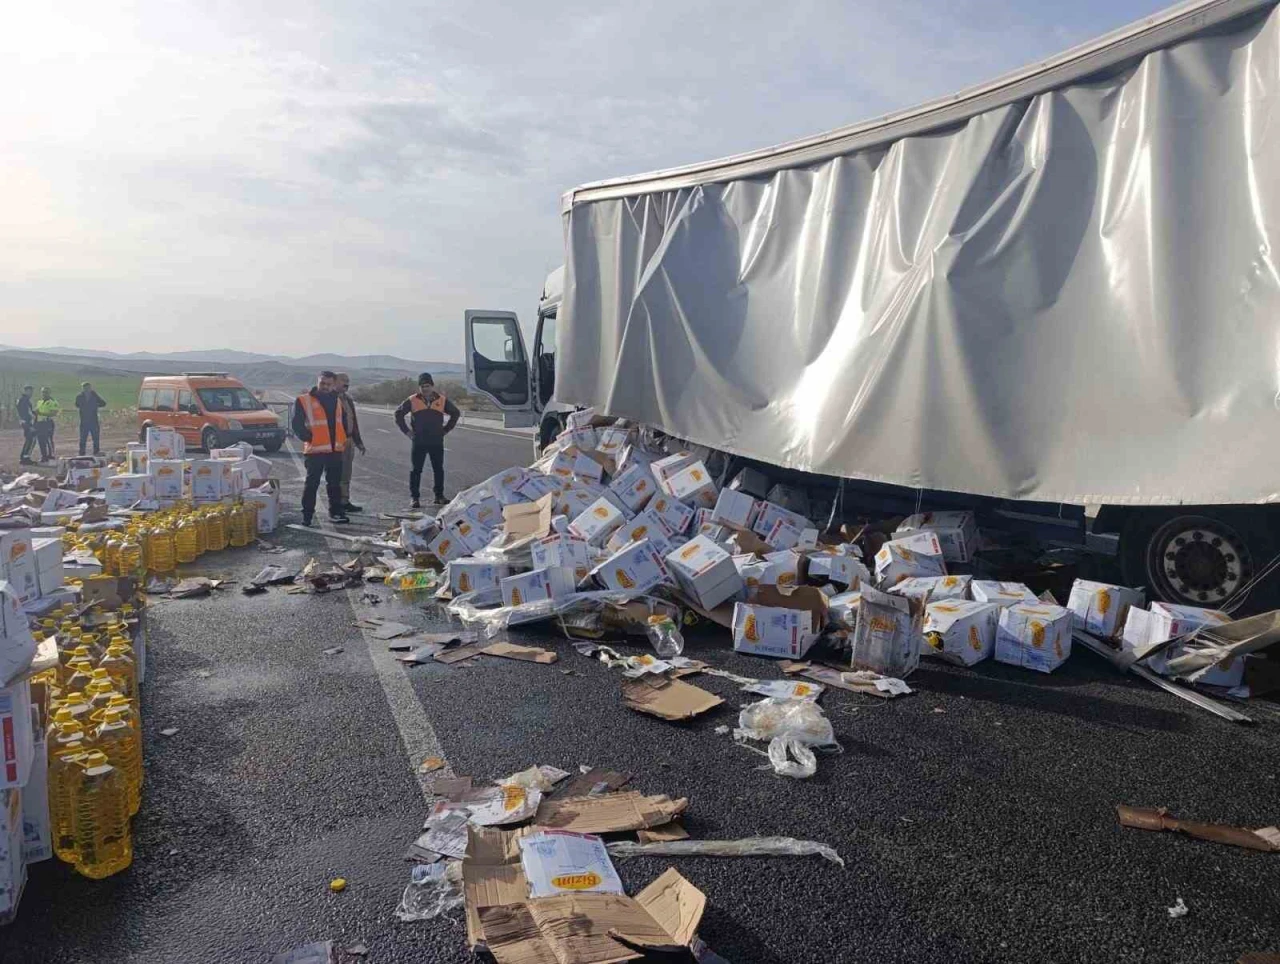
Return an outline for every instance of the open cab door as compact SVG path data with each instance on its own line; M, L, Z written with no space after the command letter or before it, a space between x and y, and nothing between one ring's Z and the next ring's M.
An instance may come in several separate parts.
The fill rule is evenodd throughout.
M504 426L512 428L533 426L537 423L528 357L516 314L510 311L466 310L465 315L466 370L468 389L487 395L504 414Z

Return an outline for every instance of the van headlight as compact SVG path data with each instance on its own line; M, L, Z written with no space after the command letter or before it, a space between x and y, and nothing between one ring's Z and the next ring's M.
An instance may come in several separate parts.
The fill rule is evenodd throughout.
M228 428L234 431L242 430L242 424L239 420L233 419L228 419Z

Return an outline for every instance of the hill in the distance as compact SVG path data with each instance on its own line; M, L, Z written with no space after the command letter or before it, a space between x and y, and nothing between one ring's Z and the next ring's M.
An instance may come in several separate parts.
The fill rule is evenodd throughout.
M374 369L410 372L431 371L461 371L461 366L456 363L436 362L413 360L391 355L369 355L349 356L333 353L314 354L300 357L268 354L230 349L197 350L168 352L152 352L146 351L126 353L58 346L31 350L43 354L104 360L163 362L172 361L199 362L209 364L245 364L273 362L291 366L336 368L349 371Z

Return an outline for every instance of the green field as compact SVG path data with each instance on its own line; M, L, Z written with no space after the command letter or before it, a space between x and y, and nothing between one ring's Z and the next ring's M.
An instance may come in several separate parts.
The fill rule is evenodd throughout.
M42 387L49 387L64 413L70 412L74 416L76 412L74 401L86 376L71 372L44 371L24 372L10 371L0 371L0 400L6 413L11 412L23 385L28 384L35 386L37 398ZM87 378L101 397L107 401L107 412L136 407L141 376L102 375Z

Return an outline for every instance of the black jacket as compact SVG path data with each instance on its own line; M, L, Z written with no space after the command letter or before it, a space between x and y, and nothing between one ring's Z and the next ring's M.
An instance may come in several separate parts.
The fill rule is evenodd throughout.
M35 417L34 406L32 400L25 395L20 395L17 401L16 407L17 413L21 423L25 425L30 425L34 423Z
M412 437L415 442L435 443L439 441L453 429L461 414L460 410L449 400L445 398L443 412L432 409L420 409L412 412L413 398L421 396L421 392L404 400L394 413L395 421L401 432ZM431 390L427 395L422 397L429 403L439 397L443 397L441 393ZM410 416L412 410L411 425L406 425L406 416Z
M107 403L94 391L79 393L75 399L75 404L79 411L81 421L92 424L98 422L98 409L105 407Z
M343 421L344 431L350 440L352 436L350 427L340 405L337 393L320 395L314 387L307 394L318 398L327 416L330 438L336 438L335 419L340 416ZM294 435L305 442L311 441L311 433L304 408L295 401L291 425Z

